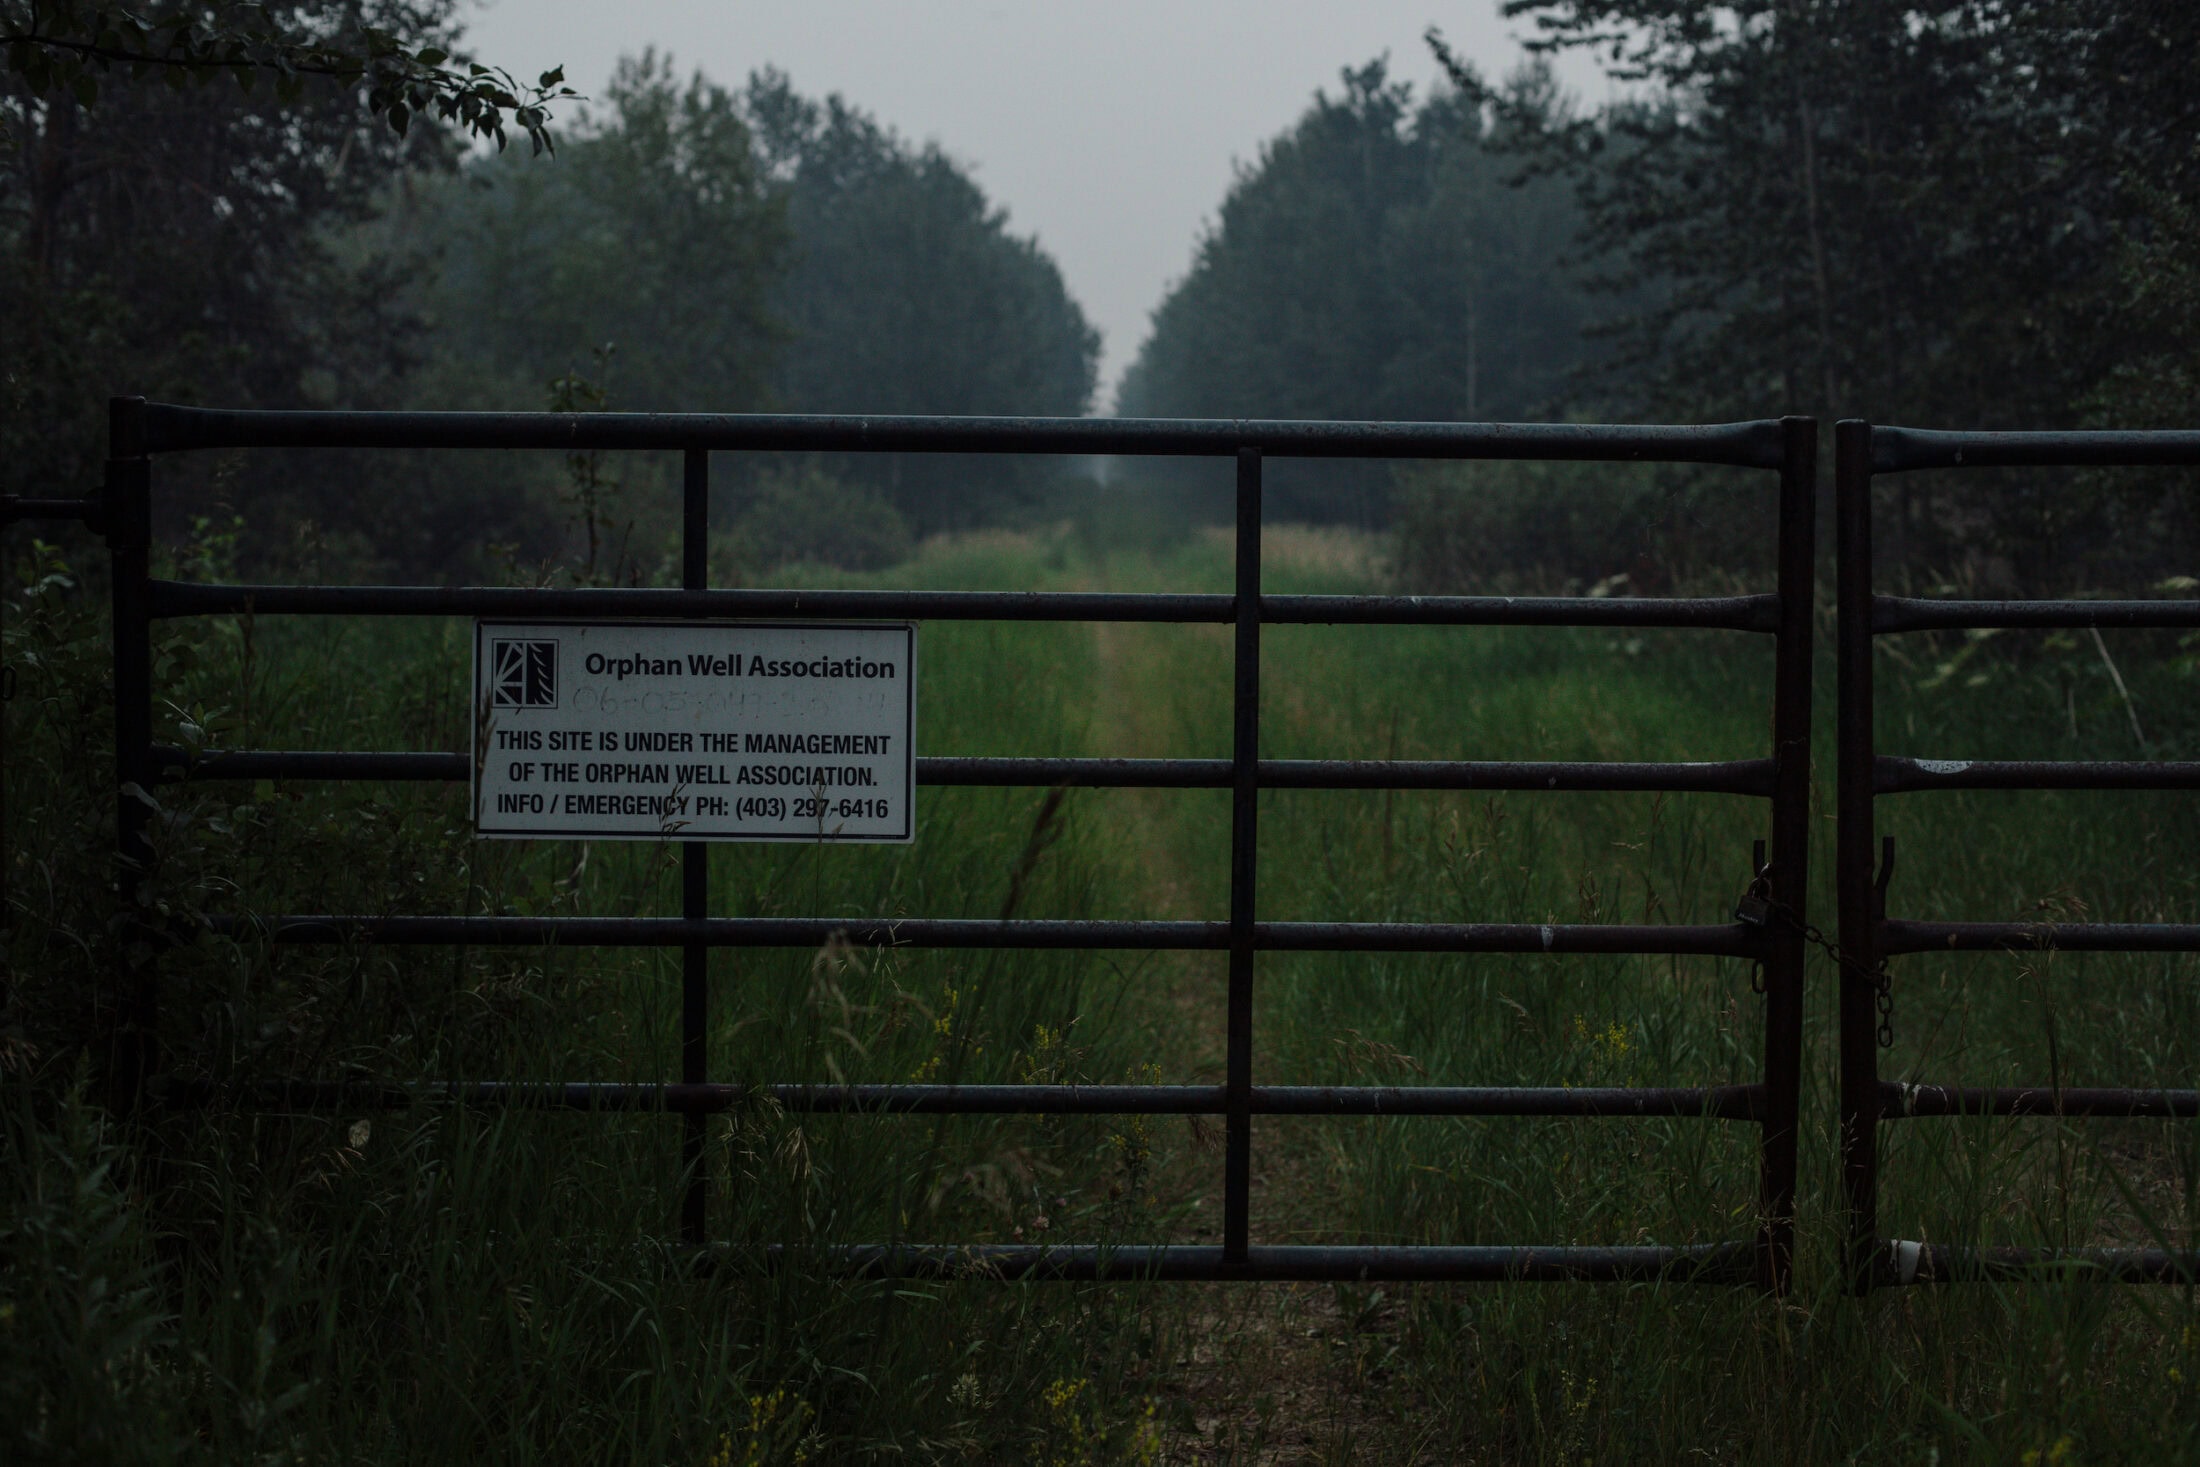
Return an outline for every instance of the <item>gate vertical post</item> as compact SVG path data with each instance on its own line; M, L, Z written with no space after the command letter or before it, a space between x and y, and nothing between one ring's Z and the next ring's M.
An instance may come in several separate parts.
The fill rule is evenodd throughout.
M1847 419L1836 427L1835 503L1837 543L1837 888L1840 949L1845 958L1839 978L1840 1136L1844 1188L1850 1227L1847 1265L1855 1292L1867 1292L1872 1284L1878 1233L1876 1211L1877 1147L1880 1112L1875 989L1868 976L1879 967L1874 884L1873 696L1872 431L1870 423Z
M682 948L681 1075L683 1086L700 1087L708 1082L709 978L709 946L693 937ZM682 588L691 592L708 589L708 532L709 452L704 449L687 449L683 460ZM699 1248L707 1241L707 1179L704 1160L706 1114L693 1090L682 1118L682 1171L686 1180L681 1212L682 1241ZM692 839L682 845L682 917L690 923L701 922L709 917L709 843Z
M153 851L150 829L153 790L150 625L150 464L144 436L144 398L115 398L110 400L110 451L105 472L101 517L111 559L117 864L118 1015L113 1052L113 1078L120 1109L136 1111L159 1064L157 971L154 962L155 935L144 918L150 907Z
M1814 600L1817 420L1791 416L1782 422L1777 584L1779 600L1773 717L1774 770L1769 878L1772 900L1792 918L1774 925L1768 934L1763 1081L1765 1092L1761 1158L1762 1233L1759 1266L1761 1286L1778 1295L1787 1292L1792 1264L1797 1166L1804 974L1803 920L1806 912L1811 790L1810 737Z
M1223 1247L1225 1265L1244 1265L1249 1253L1250 1130L1252 1091L1252 1017L1257 839L1262 491L1262 456L1258 448L1240 448L1236 460L1235 626L1229 971L1228 976L1225 1180Z

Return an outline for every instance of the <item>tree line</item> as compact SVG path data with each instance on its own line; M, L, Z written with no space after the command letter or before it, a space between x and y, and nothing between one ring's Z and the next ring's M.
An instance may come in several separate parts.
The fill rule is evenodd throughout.
M1792 412L1967 427L2189 424L2200 401L2200 92L2188 85L2200 10L2179 0L1743 0L1506 0L1536 55L1494 83L1429 34L1442 79L1419 97L1380 59L1352 68L1238 173L1115 394L1124 415L1475 419L1711 420ZM149 30L100 30L103 7L0 3L0 243L19 264L0 279L0 475L19 493L95 484L109 392L251 406L618 408L955 413L1080 413L1093 407L1098 340L1051 261L938 147L913 145L842 98L812 99L769 70L732 89L651 54L629 59L585 106L550 72L530 89L462 57L452 0L142 6ZM258 546L369 570L452 573L566 557L596 576L650 576L670 519L665 465L596 458L550 466L393 456L183 465L191 513L243 515ZM1672 580L1755 539L1706 475L1477 467L1432 471L1347 463L1276 466L1273 514L1405 530L1437 580ZM2200 503L2178 475L2009 475L1893 485L1884 543L1909 573L2001 585L2090 584L2189 572L2200 546ZM729 463L729 573L787 557L882 564L922 534L1040 512L1069 470L1029 462L892 456ZM1140 463L1121 473L1169 502L1217 511L1225 496L1196 466ZM1587 107L1553 83L1550 57L1589 54L1615 86ZM209 74L270 77L266 86L160 86ZM511 131L557 150L485 149Z
M1050 258L938 146L916 146L841 98L810 99L772 70L730 89L653 53L623 60L599 98L566 105L552 153L469 147L480 128L429 103L394 116L373 75L282 72L284 59L427 54L448 72L459 41L452 0L324 0L266 37L267 11L244 6L237 37L185 34L195 54L248 43L285 85L169 88L118 65L71 76L20 64L0 74L0 244L17 262L0 285L0 488L21 493L79 492L99 483L106 396L116 392L233 406L1082 414L1092 395L1099 342ZM355 573L468 574L503 560L585 559L598 576L645 578L660 552L664 467L645 461L551 464L391 454L180 464L171 471L177 517L240 517L258 555L312 556ZM827 462L731 462L726 473L739 562L809 554L846 562L892 558L914 534L997 519L1047 491L1045 472L1020 463ZM553 141L540 107L520 120Z
M1424 420L1517 420L1540 416L1564 398L1569 371L1584 360L1594 305L1577 275L1557 266L1581 230L1578 205L1569 190L1549 179L1515 180L1504 134L1564 107L1545 68L1525 69L1506 87L1506 117L1451 88L1420 99L1379 59L1344 72L1339 95L1319 94L1298 121L1242 171L1195 250L1192 267L1154 312L1152 330L1121 384L1118 407L1125 415ZM1279 463L1271 470L1277 514L1383 524L1388 471L1379 467Z
M2190 84L2200 9L2176 0L1976 0L1928 7L1891 0L1508 0L1504 13L1527 24L1535 61L1496 85L1429 33L1445 82L1417 106L1379 63L1351 72L1239 176L1123 384L1125 411L1358 417L1718 420L1796 412L1952 427L2189 426L2200 412L2200 230L2191 202L2200 169L2200 94ZM1519 550L1555 556L1577 580L1626 570L1622 541L1675 563L1719 545L1724 520L1689 477L1482 468L1433 475L1334 470L1284 491L1294 513L1374 524L1449 512L1455 578L1498 579ZM2200 505L2180 476L2123 474L2079 480L2013 475L1890 489L1889 551L1915 571L2032 585L2189 572L2200 546ZM1588 53L1614 84L1612 101L1585 109L1557 93L1542 62L1567 50ZM1605 496L1588 520L1619 527L1599 544L1554 501L1573 490Z

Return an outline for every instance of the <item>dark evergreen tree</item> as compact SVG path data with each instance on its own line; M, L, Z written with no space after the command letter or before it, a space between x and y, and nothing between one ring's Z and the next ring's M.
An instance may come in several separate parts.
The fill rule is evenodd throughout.
M1896 0L1512 0L1506 13L1535 19L1545 48L1583 47L1648 98L1589 117L1550 121L1490 98L1540 165L1568 171L1578 186L1589 252L1612 262L1604 282L1634 293L1606 390L1634 411L1670 417L1721 417L1793 411L1961 427L2057 426L2099 413L2102 394L2142 347L2177 353L2175 313L2149 312L2118 279L2133 250L2177 232L2167 201L2188 195L2200 162L2200 113L2189 86L2191 57L2200 53L2200 9L2170 0L1983 0L1926 8ZM2097 496L1977 478L1944 490L1900 484L1888 543L1923 565L2006 558L2022 580L2067 574L2134 528Z
M1324 95L1234 183L1189 272L1155 312L1152 332L1122 385L1118 407L1124 415L1447 420L1518 420L1552 412L1582 351L1585 300L1565 267L1575 232L1572 198L1564 187L1538 180L1513 187L1519 163L1494 151L1484 106L1454 90L1420 102L1377 61L1344 73L1340 95ZM1377 466L1278 465L1275 498L1279 514L1378 521L1389 475ZM1564 114L1546 71L1517 75L1504 94L1521 115Z
M1100 341L1037 240L1016 236L976 183L937 147L915 148L836 96L819 102L798 95L785 75L767 70L752 78L742 100L765 168L786 208L794 243L791 265L771 297L790 337L774 379L781 407L802 412L1016 415L1078 415L1089 409ZM1002 460L897 456L839 462L833 470L884 493L919 531L983 523L1034 499L1057 468Z
M788 258L784 208L766 187L734 95L697 74L681 82L669 57L646 53L620 62L598 108L582 114L554 165L513 155L481 159L433 198L418 226L418 238L438 253L439 270L427 296L445 348L490 372L511 408L540 408L544 383L562 372L590 367L593 351L613 345L612 406L647 411L747 411L766 406L782 332L767 299Z
M396 261L378 254L346 255L332 247L331 232L373 214L391 179L405 170L446 168L454 145L448 133L428 124L401 136L373 118L353 79L304 76L293 91L267 85L180 89L124 66L55 79L24 42L0 77L0 285L0 490L41 495L95 490L106 449L106 398L132 392L238 406L384 403L418 347L410 318L392 303ZM288 6L285 22L341 50L367 27L423 48L453 45L449 3L372 2ZM199 472L201 494L165 494L164 506L208 508L217 497L241 508L281 494L285 470L263 460L243 465L216 486L204 478L205 463L178 463L169 480Z
M550 377L577 372L623 409L958 414L1073 414L1088 406L1098 340L1038 244L1015 236L970 178L935 148L915 149L840 99L806 100L779 73L760 73L738 96L698 75L682 83L665 57L622 62L600 108L581 117L553 167L517 157L482 159L429 198L411 235L441 261L426 298L441 348L465 371L434 370L414 383L443 397L535 408ZM780 466L754 479L750 458L728 466L737 518L759 494L771 500L774 524L788 515L786 484L834 482L891 508L918 532L992 521L1039 496L1055 469L1000 461L851 457L828 463ZM838 488L819 502L853 503Z

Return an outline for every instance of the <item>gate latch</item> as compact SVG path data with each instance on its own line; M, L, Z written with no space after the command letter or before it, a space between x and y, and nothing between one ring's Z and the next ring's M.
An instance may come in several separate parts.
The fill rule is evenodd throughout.
M1754 928L1763 928L1769 925L1773 914L1768 866L1765 861L1765 843L1761 839L1754 844L1752 865L1755 875L1738 901L1733 914L1735 921Z

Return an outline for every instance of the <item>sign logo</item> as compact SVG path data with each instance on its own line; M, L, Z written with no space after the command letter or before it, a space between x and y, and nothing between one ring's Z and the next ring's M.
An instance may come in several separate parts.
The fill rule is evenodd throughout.
M501 708L554 708L558 706L557 671L557 640L495 640L491 643L493 706Z

